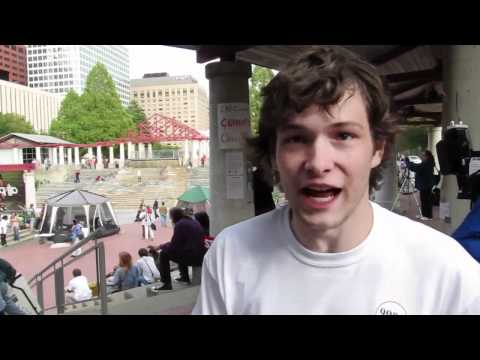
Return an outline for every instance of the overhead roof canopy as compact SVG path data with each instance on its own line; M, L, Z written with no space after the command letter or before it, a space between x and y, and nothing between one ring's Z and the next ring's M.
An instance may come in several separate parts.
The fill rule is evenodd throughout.
M385 78L392 96L395 110L404 117L404 124L425 124L438 125L440 121L443 101L443 93L441 63L441 47L425 45L340 45L358 54L377 66L381 75ZM204 63L218 58L229 61L238 60L273 69L279 70L298 53L311 47L311 45L237 45L233 46L191 45L179 46L180 47L196 51L198 63Z
M66 192L55 195L47 199L46 203L51 206L64 207L76 206L89 205L96 205L104 203L110 201L107 197L83 190L72 190Z

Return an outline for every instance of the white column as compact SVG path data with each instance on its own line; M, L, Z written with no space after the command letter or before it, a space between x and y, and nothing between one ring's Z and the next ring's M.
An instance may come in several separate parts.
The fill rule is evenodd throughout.
M75 166L80 166L80 162L79 149L80 148L76 147L74 149L74 162Z
M147 153L147 158L149 159L153 159L153 148L151 143L148 143L147 148L148 148Z
M96 167L98 169L102 169L104 168L103 163L102 151L102 147L101 146L97 146L97 150L96 154L97 154L96 160L97 158Z
M120 155L119 168L123 168L124 166L125 160L124 147L124 143L120 143Z
M114 168L114 151L113 146L110 146L109 149L109 162L108 167L110 168Z
M187 140L185 140L183 145L184 157L183 162L184 166L187 166L190 159L189 141Z
M58 152L56 147L55 147L53 148L52 149L52 165L54 166L58 164Z
M13 156L13 160L12 158L13 164L18 164L20 163L19 158L19 150L21 149L17 148L13 148L13 152L12 150Z
M60 146L59 149L59 165L64 165L65 161L64 162L65 157L64 156L64 146Z
M68 165L72 165L72 148L68 147L70 148L67 148L67 163Z
M127 142L127 159L132 159L132 151L133 153L132 146L132 142L128 141L130 142Z
M37 147L35 148L36 152L36 161L38 166L40 167L42 165L41 160L41 148L39 147Z
M91 147L89 147L87 151L88 151L89 158L92 159L93 157L93 148Z
M145 159L145 148L143 143L138 143L138 154L139 154L138 158L142 160Z
M30 171L24 171L23 178L25 186L25 207L28 208L30 207L30 204L34 204L34 207L36 207L36 198L35 179L34 172Z

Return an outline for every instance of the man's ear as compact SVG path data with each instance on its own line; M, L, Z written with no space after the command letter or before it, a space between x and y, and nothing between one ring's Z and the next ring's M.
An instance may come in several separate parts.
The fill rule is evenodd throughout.
M377 140L379 141L375 141L374 145L375 145L374 151L371 162L371 168L375 168L381 164L383 159L385 148L385 144L386 144L385 140Z

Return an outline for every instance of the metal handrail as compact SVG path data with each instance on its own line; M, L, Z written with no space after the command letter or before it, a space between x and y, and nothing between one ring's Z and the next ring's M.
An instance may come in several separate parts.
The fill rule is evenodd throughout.
M97 284L99 292L99 298L101 306L101 315L107 315L107 304L105 258L105 250L103 241L98 242L96 234L92 233L49 264L36 274L28 281L28 285L32 288L37 286L37 299L43 315L46 311L57 307L57 314L64 313L65 303L64 280L64 268L69 265L90 253L95 251L96 259L96 266ZM55 291L55 296L56 302L54 307L44 308L43 289L43 282L54 275ZM64 260L78 249L92 241L94 242L93 246L82 252L82 254L71 259Z

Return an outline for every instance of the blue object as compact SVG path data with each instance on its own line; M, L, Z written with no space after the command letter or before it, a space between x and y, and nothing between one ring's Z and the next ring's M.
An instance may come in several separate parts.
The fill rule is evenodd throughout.
M456 230L452 235L453 238L457 240L474 259L478 262L480 262L480 201L477 201L460 226Z

